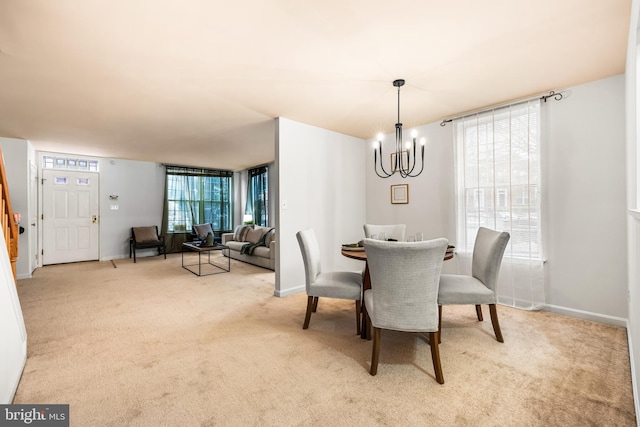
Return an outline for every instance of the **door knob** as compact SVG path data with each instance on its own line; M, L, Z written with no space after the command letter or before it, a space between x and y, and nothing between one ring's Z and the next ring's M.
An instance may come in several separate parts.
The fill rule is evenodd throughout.
M94 223L94 224L98 222L97 216L95 215L93 215L92 218L92 223Z

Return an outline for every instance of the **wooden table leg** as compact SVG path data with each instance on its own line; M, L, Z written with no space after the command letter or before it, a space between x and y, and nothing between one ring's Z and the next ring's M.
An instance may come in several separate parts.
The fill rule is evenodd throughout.
M371 284L368 263L367 263L365 267L365 271L363 279L363 296L361 308L362 315L361 324L361 338L371 340L371 330L365 303L364 298L364 292L371 288Z

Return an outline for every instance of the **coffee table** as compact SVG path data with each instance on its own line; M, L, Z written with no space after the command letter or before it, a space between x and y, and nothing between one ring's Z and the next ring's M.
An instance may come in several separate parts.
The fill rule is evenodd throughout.
M215 244L211 246L200 245L196 243L187 242L182 244L182 267L198 276L203 276L224 273L230 271L230 260L229 247L221 244ZM213 263L211 259L211 251L223 251L227 249L227 265L226 267ZM185 264L185 252L197 252L197 263ZM206 258L203 262L203 253L206 253ZM197 265L197 271L194 269ZM187 258L191 258L188 254Z

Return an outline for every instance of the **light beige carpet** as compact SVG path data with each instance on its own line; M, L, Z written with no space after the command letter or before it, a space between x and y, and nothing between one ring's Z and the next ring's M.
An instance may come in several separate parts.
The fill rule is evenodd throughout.
M232 260L231 273L198 278L180 267L180 254L163 257L140 258L136 264L129 260L48 266L35 271L33 279L19 280L18 288L28 332L28 360L13 403L69 403L71 426L376 426L636 426L625 329L541 312L527 312L500 306L499 311L505 344L496 341L489 321L476 322L474 307L444 307L441 353L445 385L435 383L429 347L420 336L383 331L378 376L368 375L372 343L356 336L352 301L321 300L308 330L302 330L307 295L300 294L282 298L273 297L274 272Z

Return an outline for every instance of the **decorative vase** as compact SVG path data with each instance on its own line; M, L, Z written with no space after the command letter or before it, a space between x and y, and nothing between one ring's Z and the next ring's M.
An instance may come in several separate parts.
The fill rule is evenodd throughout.
M206 237L205 245L208 246L213 246L214 242L213 238L213 234L210 232L209 232Z

